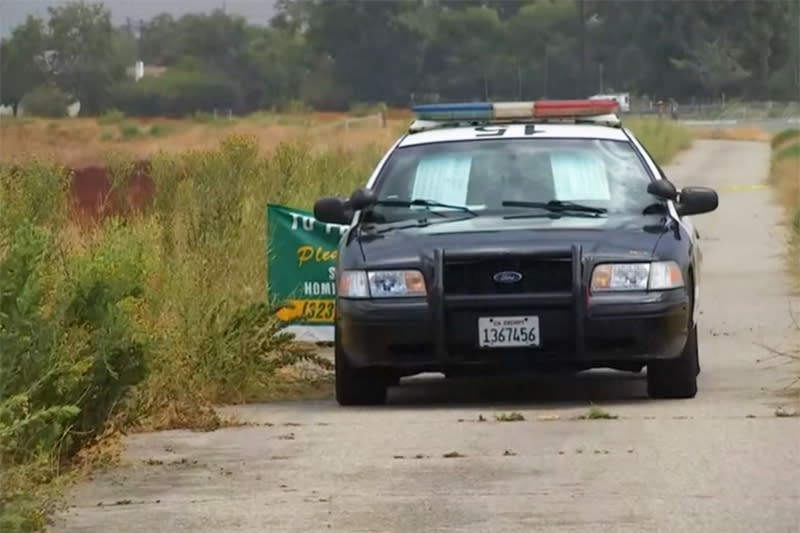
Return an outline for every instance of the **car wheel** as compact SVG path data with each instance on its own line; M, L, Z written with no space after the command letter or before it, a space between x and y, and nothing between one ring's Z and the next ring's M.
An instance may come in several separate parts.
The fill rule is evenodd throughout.
M652 361L648 364L647 375L648 395L652 398L693 398L697 392L698 356L697 327L691 329L685 346L680 356L674 359Z
M380 405L386 402L388 379L374 370L353 368L346 355L337 343L335 349L334 359L335 367L335 392L337 401L341 406L352 405Z

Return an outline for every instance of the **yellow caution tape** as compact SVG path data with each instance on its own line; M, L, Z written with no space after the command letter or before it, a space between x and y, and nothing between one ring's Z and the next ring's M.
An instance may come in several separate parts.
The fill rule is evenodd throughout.
M717 189L718 191L727 192L732 192L749 191L765 189L769 185L761 184L754 184L752 185L731 185L719 187Z

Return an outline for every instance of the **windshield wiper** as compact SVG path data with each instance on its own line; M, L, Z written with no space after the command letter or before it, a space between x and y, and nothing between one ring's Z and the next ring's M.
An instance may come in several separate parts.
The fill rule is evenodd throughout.
M446 217L446 218L433 221L426 217L422 217L408 220L402 220L391 223L384 223L379 225L383 227L378 228L376 223L371 223L369 227L363 228L366 230L376 234L381 234L396 230L424 227L434 224L441 224L466 220L472 218L471 216L451 217ZM383 224L391 224L387 226Z
M410 201L400 200L379 200L375 202L375 205L379 205L401 207L406 207L421 206L430 208L433 207L439 207L458 210L468 213L473 216L477 216L479 214L465 206L442 203L437 201L424 199L415 199ZM441 216L446 216L439 212L430 211Z
M607 213L607 209L603 208L589 206L569 201L552 200L548 202L522 201L509 200L501 202L503 207L517 207L538 208L547 210L554 213L569 212L573 212L590 213L598 215Z

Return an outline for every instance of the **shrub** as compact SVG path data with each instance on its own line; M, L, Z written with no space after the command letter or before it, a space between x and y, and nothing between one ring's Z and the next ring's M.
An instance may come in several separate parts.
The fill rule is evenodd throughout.
M13 233L14 229L27 222L54 230L62 226L65 222L67 210L66 192L68 188L69 175L63 167L37 160L32 160L20 167L5 167L0 170L0 239L0 247L3 242L3 237L7 237Z
M800 236L800 203L795 209L793 217L793 222L792 226L797 236Z
M103 125L115 124L120 122L125 119L125 114L121 111L117 109L111 109L106 111L101 115L97 119L98 124Z
M41 450L54 451L57 445L64 457L101 432L109 416L133 386L144 378L145 339L137 329L134 318L143 292L144 272L143 247L123 225L111 225L88 250L68 258L61 273L55 271L58 256L63 253L50 231L24 222L12 234L6 251L0 259L0 325L0 341L5 351L0 365L5 384L0 396L0 446L4 462L21 463Z
M59 89L55 86L50 84L45 84L35 88L23 97L19 105L23 109L25 114L36 116L54 118L62 118L67 116L68 107L72 103L69 95Z
M779 149L775 152L774 157L774 161L780 161L785 159L794 158L800 158L800 143L795 144L790 144Z
M266 300L266 239L264 209L268 201L308 207L316 195L348 192L363 182L382 153L376 145L357 151L315 152L309 144L284 142L271 156L260 156L255 138L237 135L228 137L217 150L154 155L149 172L155 186L154 202L143 211L124 220L110 219L79 235L67 219L66 173L60 168L33 161L19 168L0 170L0 344L3 350L0 367L4 387L0 392L0 472L4 489L0 498L0 511L16 521L0 519L0 528L40 523L43 505L22 488L47 482L56 474L58 463L101 434L110 420L159 428L216 428L220 423L210 404L264 398L280 380L279 370L306 361L326 370L331 364L298 345L275 316L276 306ZM132 168L131 161L113 160L109 170L116 191L123 194Z
M286 102L281 106L281 112L288 114L308 114L313 112L313 106L301 100L294 99Z
M121 124L119 128L121 137L124 140L130 140L142 136L142 132L138 125L130 123L125 124Z
M199 110L210 111L216 108L235 108L235 89L230 80L202 72L177 69L171 69L158 77L146 77L136 82L127 82L115 87L113 99L117 107L129 115L142 116L185 116Z
M388 108L384 102L376 103L364 103L360 102L353 104L350 108L350 114L351 114L357 117L361 117L386 112Z
M164 137L172 133L173 129L169 125L163 124L153 124L149 130L149 134L154 137Z
M791 140L796 139L800 141L800 129L787 129L781 131L773 136L771 140L771 144L773 148L776 148Z

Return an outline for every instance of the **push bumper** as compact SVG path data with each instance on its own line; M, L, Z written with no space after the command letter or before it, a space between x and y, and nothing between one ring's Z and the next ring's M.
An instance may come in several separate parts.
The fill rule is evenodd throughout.
M532 366L552 364L576 364L586 366L602 366L606 362L640 362L678 357L684 347L688 334L690 302L684 289L646 293L591 295L586 291L588 281L579 246L565 250L530 253L569 254L573 267L573 291L556 293L485 295L445 295L441 275L444 252L437 249L425 273L429 291L427 297L390 300L338 300L336 314L337 342L353 365L383 367L421 371L468 365L507 365ZM540 331L539 347L487 349L479 347L478 317L521 316L538 316Z

